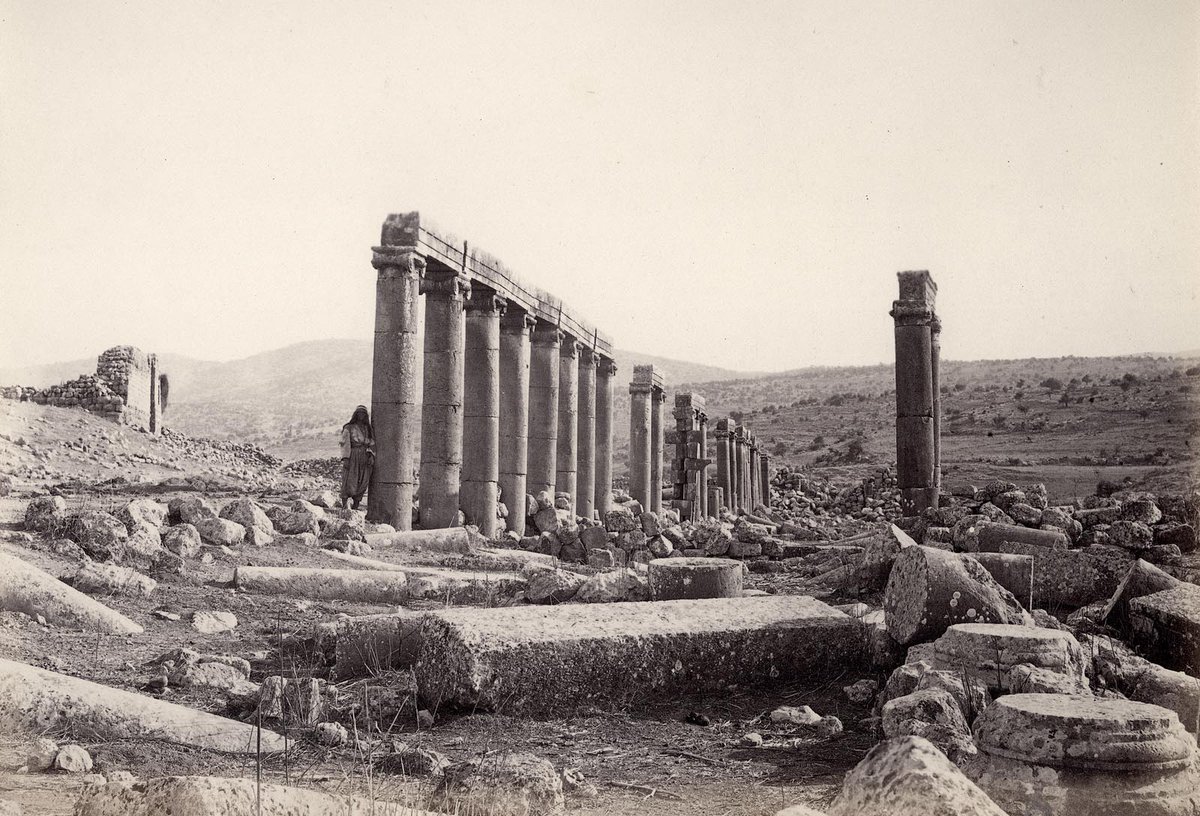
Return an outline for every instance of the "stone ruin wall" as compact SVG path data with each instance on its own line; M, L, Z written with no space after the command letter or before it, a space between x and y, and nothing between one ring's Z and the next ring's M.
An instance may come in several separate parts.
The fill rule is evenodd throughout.
M3 397L61 407L81 408L117 423L139 428L156 434L160 429L161 407L156 356L131 346L119 346L108 349L98 356L96 374L86 374L68 382L41 389L18 386L4 387L0 392Z

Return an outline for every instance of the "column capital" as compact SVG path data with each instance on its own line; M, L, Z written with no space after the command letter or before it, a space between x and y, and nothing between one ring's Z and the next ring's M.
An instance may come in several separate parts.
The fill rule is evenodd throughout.
M466 304L467 312L483 312L491 314L496 314L501 317L505 314L508 301L492 289L472 287L469 294L469 299Z
M648 383L638 382L631 382L629 385L629 394L651 394L654 390L652 385Z
M553 325L537 319L532 336L532 342L537 345L556 347L562 344L567 334L557 327Z
M457 272L452 271L448 272L442 271L435 273L427 272L421 283L421 292L432 298L452 300L464 300L470 297L471 285L467 277Z
M511 334L531 334L536 324L536 318L528 312L517 307L509 306L501 314L501 332Z
M613 360L602 356L597 353L598 363L598 374L611 377L616 374L618 367Z
M930 323L931 333L935 336L941 333L942 324L939 318L934 314Z
M658 403L665 402L666 399L665 392L661 387L653 386L651 390L651 394L653 401Z
M571 359L577 358L582 347L578 340L564 333L563 338L560 344L560 357Z
M932 307L924 303L905 300L898 300L893 302L893 306L889 313L894 318L897 325L931 325L935 318Z
M582 346L580 352L580 367L591 365L595 369L600 362L601 358L598 352L586 346Z
M372 265L378 271L381 278L393 278L399 276L413 276L422 277L426 270L426 262L424 257L411 248L401 247L380 246L373 248Z

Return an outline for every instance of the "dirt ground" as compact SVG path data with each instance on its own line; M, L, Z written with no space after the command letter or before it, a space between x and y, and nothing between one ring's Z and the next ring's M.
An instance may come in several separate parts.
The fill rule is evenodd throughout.
M790 804L827 802L836 792L843 776L877 740L860 722L870 711L848 702L841 688L862 676L849 674L817 687L785 686L671 700L649 700L632 711L587 711L563 719L533 720L494 714L439 712L434 727L421 729L415 721L397 723L388 734L369 734L370 741L392 738L442 752L454 762L494 751L526 751L548 759L557 768L578 768L599 792L594 798L568 797L568 811L584 814L716 814L760 816ZM278 648L337 615L388 612L393 607L246 594L231 587L234 568L240 564L347 567L323 552L269 546L222 554L214 547L212 564L189 559L187 575L163 577L149 600L114 596L104 601L145 627L143 635L104 635L44 627L22 615L0 614L0 654L122 689L141 692L152 673L145 663L176 647L246 657L252 664L251 680L294 671L295 650ZM125 769L141 777L185 773L250 776L337 791L355 791L385 799L419 800L429 783L374 771L359 749L318 747L303 730L296 730L290 755L265 761L144 742L95 742L80 734L79 741L92 752L99 773ZM19 801L31 815L71 813L80 785L77 778L47 774L18 774L28 739L8 737L0 741L0 797ZM25 498L0 498L0 537L3 548L63 578L75 570L71 561L33 545L18 544ZM840 717L846 731L828 741L787 744L791 733L765 716L779 705L809 705L820 714ZM196 610L230 611L240 622L232 632L207 635L192 630L186 614ZM230 710L222 693L169 689L163 698L224 715ZM120 504L129 497L70 497L72 506ZM741 737L752 730L766 739L764 748L740 748ZM184 615L180 621L163 620L151 614L160 608ZM702 727L685 721L693 713L703 714L710 723ZM756 587L772 580L770 575L755 575ZM424 601L413 605L429 609L440 604Z

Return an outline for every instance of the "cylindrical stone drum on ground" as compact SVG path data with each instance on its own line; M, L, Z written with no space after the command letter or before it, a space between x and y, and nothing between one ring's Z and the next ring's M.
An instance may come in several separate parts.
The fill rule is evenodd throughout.
M743 568L740 562L729 559L695 557L661 558L648 562L648 579L652 601L668 600L741 597L743 589Z

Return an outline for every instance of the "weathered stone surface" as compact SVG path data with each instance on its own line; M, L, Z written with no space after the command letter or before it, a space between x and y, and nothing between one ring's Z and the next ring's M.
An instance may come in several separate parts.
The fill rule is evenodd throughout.
M1144 560L1138 559L1132 565L1116 590L1105 606L1101 620L1109 624L1127 636L1129 632L1129 603L1133 599L1174 588L1179 584L1179 580Z
M208 816L334 816L435 816L407 805L391 803L372 798L327 793L308 789L267 784L258 785L253 778L188 777L167 777L132 783L110 782L101 786L86 786L76 806L75 816Z
M1010 668L1008 675L1008 682L1011 692L1015 694L1030 693L1079 694L1090 695L1091 691L1086 679L1080 675L1068 674L1029 664L1021 664Z
M980 551L1033 556L1034 561L1033 570L1033 603L1039 607L1074 609L1111 596L1135 559L1132 554L1121 548L1105 546L1093 546L1082 549L1070 549L1027 542L1005 533L979 537L978 547ZM1056 532L1015 528L1028 532L1058 537L1060 543L1066 542L1066 537ZM981 532L991 530L993 526L985 526Z
M65 501L61 496L52 495L35 497L27 506L24 518L24 529L34 532L56 532L65 520L67 515L67 506Z
M235 753L255 753L258 736L252 726L160 700L6 660L0 658L0 724L42 731L67 728L88 733L102 740L131 738L163 741ZM262 751L283 751L284 741L280 735L264 730L261 734Z
M1003 553L977 552L971 556L979 561L994 579L1017 599L1027 611L1033 608L1033 591L1034 561L1032 556Z
M1058 694L1013 694L998 699L976 719L975 734L980 754L966 768L967 774L1012 816L1182 816L1196 813L1200 805L1200 775L1197 771L1196 745L1172 711L1133 701Z
M984 681L993 691L1008 691L1011 687L1010 672L1016 665L1027 664L1047 669L1075 678L1083 676L1083 657L1080 645L1070 632L1030 626L987 624L959 624L949 628L934 644L933 668L960 671Z
M55 757L53 763L52 769L67 773L80 774L88 773L92 770L93 764L92 757L86 749L79 745L64 745Z
M228 612L200 610L193 613L191 620L192 628L203 634L213 634L234 629L238 624L238 618L233 614Z
M977 531L978 551L1002 552L998 545L1011 542L1047 549L1068 549L1071 541L1062 531L1033 529L1014 525L989 522L981 525Z
M192 525L188 523L183 523L170 527L162 534L162 546L167 550L183 558L192 558L197 556L201 553L202 540L198 530Z
M420 654L415 670L419 686L431 702L536 713L602 702L633 702L651 693L668 695L678 690L715 690L733 683L751 685L811 677L861 663L863 649L854 619L808 597L776 596L764 598L689 600L601 605L528 606L485 610L446 610L426 616Z
M38 737L31 745L26 755L25 764L31 772L39 772L49 769L59 751L59 745L53 740L46 737Z
M129 534L125 527L114 515L98 510L84 510L77 513L67 516L62 525L63 535L79 544L90 557L102 561L119 560L124 549Z
M1154 545L1153 532L1149 526L1141 522L1126 520L1118 520L1107 528L1108 539L1111 544L1136 552L1147 550Z
M975 749L970 736L970 730L957 701L945 690L932 688L918 691L888 701L882 708L882 726L885 736L890 739L905 736L914 736L926 738L956 764L960 764L975 754Z
M247 539L255 538L257 543L259 538L264 538L267 543L273 538L275 532L273 523L264 510L254 501L243 496L228 503L221 510L219 516L242 525L246 530Z
M287 509L279 508L274 508L266 514L274 526L274 532L286 535L296 535L306 533L317 535L321 533L320 522L325 515L323 509L303 500L296 500Z
M662 558L651 561L648 566L648 578L651 600L699 599L704 598L741 598L743 587L743 564L728 559L679 557L681 558Z
M157 581L134 570L112 564L94 562L89 560L81 565L72 579L72 585L78 590L92 594L121 594L142 597L149 597L157 586Z
M884 607L888 629L900 644L906 645L938 637L950 625L961 622L1022 623L1025 616L1018 601L1006 590L974 559L931 548L917 546L905 548L896 558L884 596Z
M1152 525L1162 520L1162 513L1152 499L1140 498L1127 501L1120 507L1120 519L1148 525Z
M1130 643L1140 649L1152 660L1167 668L1182 671L1194 677L1200 677L1200 586L1182 582L1175 588L1133 599L1129 605Z
M246 538L246 528L232 520L214 517L201 517L192 522L204 543L216 546L240 546Z
M565 803L561 779L549 761L530 754L520 753L499 753L487 757L449 765L432 796L432 806L447 812L496 816L550 816L564 812Z
M168 507L152 499L144 498L132 500L117 511L116 516L127 528L131 533L136 527L147 525L157 531L166 524L168 515Z
M867 755L845 778L842 790L830 806L826 816L1008 816L988 795L965 776L930 742L920 737L908 736L879 743Z
M403 531L387 534L363 534L360 540L365 540L373 550L407 552L431 552L469 554L478 548L486 546L488 541L472 527L447 528L426 530Z
M0 609L22 613L35 618L41 614L49 624L100 632L134 634L142 633L142 627L126 617L32 565L16 557L0 551Z
M564 570L546 569L537 569L530 574L526 590L526 597L531 603L544 604L552 604L563 603L572 599L587 580L586 576Z
M405 573L396 571L282 567L253 567L246 566L235 569L234 584L239 590L264 594L278 594L301 598L328 600L349 600L367 603L402 603L408 596L408 580Z
M619 569L611 572L599 573L588 578L580 587L573 598L574 602L591 604L627 601L645 601L650 599L648 582L644 575L632 569Z
M337 621L335 638L335 674L338 681L359 677L379 674L397 669L407 669L416 661L422 640L423 614L402 610L392 614L357 616Z
M172 499L168 504L168 519L172 525L182 523L188 523L198 527L198 522L205 518L217 518L217 512L205 498L197 496L189 496Z

